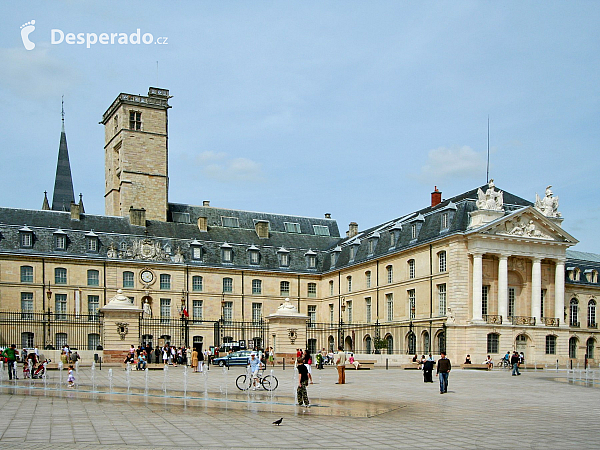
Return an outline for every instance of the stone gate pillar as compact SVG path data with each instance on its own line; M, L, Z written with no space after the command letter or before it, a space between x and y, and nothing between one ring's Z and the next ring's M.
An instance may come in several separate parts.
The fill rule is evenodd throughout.
M139 339L139 320L142 309L135 306L119 289L116 296L111 299L108 304L100 309L103 313L103 336L104 362L123 362L132 344L136 347L140 344Z
M276 359L286 358L286 363L292 362L296 355L296 348L306 348L307 338L307 324L308 316L299 313L296 307L286 298L284 303L280 305L275 313L267 316L267 320L269 333L269 346L273 347Z

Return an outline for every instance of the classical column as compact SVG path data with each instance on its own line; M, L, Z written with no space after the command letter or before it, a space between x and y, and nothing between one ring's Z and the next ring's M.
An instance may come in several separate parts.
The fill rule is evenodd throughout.
M499 258L498 279L498 313L502 318L502 320L507 320L508 304L508 264L507 266L508 255L501 254Z
M555 307L554 316L559 320L560 326L567 326L567 324L564 320L564 276L565 272L564 261L560 260L557 260L555 266Z
M542 324L541 315L541 258L533 258L532 271L532 278L531 309L531 316L535 318L537 326Z
M473 300L472 307L473 305L472 318L472 322L483 322L482 311L482 261L483 253L473 253Z

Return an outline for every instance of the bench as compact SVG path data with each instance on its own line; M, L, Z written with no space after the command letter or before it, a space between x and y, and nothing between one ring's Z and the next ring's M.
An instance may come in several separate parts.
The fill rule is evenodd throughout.
M146 368L148 368L148 370L164 370L164 364L160 363L151 363L146 365ZM133 371L137 370L137 364L130 363L130 367L131 365L131 370ZM127 364L125 363L121 363L121 368L125 370L127 369ZM168 366L171 368L174 366ZM182 365L177 365L180 366L184 366Z
M405 370L420 370L421 368L421 364L416 362L414 363L411 362L411 363L401 365L401 368Z
M461 369L466 370L488 370L488 368L487 364L461 364Z
M358 370L369 370L374 367L374 366L376 362L375 360L357 360L359 364ZM353 364L347 363L346 362L345 368L351 370L355 370L356 368Z

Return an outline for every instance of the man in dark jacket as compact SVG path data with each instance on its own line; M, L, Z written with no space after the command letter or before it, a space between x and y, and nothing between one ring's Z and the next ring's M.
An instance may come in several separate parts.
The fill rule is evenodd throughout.
M432 373L435 363L430 353L428 360L427 358L423 364L423 368L424 382L426 383L430 382L433 383L432 374Z
M450 361L446 356L445 352L441 352L441 357L438 361L437 366L436 376L439 376L440 386L440 394L447 393L448 381L449 373L451 370L451 365Z
M517 352L515 351L511 357L510 362L513 368L512 371L512 375L515 376L520 375L519 368L518 369L519 361L519 356Z

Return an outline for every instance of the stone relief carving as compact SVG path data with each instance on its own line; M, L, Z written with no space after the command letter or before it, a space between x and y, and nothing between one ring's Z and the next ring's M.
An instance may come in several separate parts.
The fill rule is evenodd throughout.
M117 327L117 331L121 339L123 341L128 333L128 323L122 322L115 322L115 323Z
M132 249L128 249L127 256L133 257L135 259L139 259L161 261L170 261L170 257L161 246L159 242L153 242L149 239L140 240L134 241Z
M184 255L180 247L177 247L174 254L173 261L176 263L184 263L185 259Z
M519 271L524 272L525 270L525 262L523 259L519 258L514 258L514 257L508 259L508 269L512 271Z
M551 184L545 189L545 196L541 199L537 193L536 194L535 208L547 217L551 217L556 218L561 217L561 213L558 210L559 200L558 196L553 198L553 193L551 190Z
M116 259L118 258L118 254L116 246L114 244L110 244L107 251L107 257L110 259Z
M298 335L297 333L297 329L288 329L288 336L290 340L290 341L293 345L295 341L296 340Z
M505 222L505 231L499 231L498 234L505 234L515 236L530 237L548 240L552 240L553 238L539 229L535 222L532 220L527 221L527 219L523 220L522 215L512 220Z
M494 210L499 211L503 210L503 191L495 191L495 185L492 178L488 184L488 188L485 193L479 188L478 191L478 200L476 201L476 205L479 210Z
M448 307L447 310L447 315L446 313L447 318L446 322L449 323L455 323L455 316L450 307Z
M146 298L143 304L143 318L152 318L152 313L150 305L148 299Z

